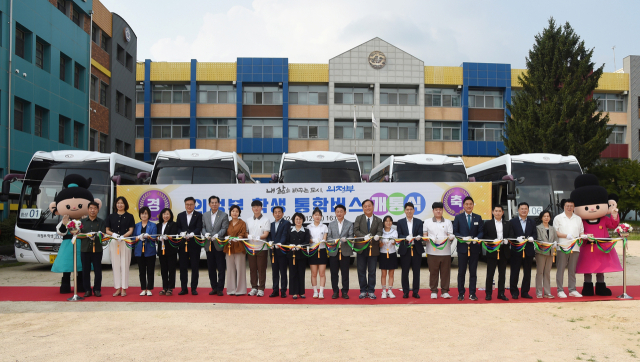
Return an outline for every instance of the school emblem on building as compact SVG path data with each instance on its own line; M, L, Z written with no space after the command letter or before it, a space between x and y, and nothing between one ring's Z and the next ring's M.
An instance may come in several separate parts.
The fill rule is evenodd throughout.
M368 56L369 64L375 69L380 69L384 67L386 63L386 58L385 54L380 51L374 51Z

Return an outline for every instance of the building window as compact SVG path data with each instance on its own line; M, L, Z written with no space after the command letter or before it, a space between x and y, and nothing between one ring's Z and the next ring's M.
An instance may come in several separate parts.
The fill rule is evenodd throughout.
M269 174L278 173L280 168L281 156L280 154L243 154L242 158L244 162L248 165L249 171L253 174Z
M25 131L24 113L24 109L25 107L22 101L15 99L14 102L14 129L18 130L19 131Z
M65 144L66 139L66 135L67 123L69 120L65 117L60 115L59 118L59 133L58 142L62 144Z
M289 104L310 105L324 105L328 104L328 86L324 85L289 85Z
M503 127L504 123L491 123L469 122L469 140L480 141L502 141Z
M81 26L81 21L80 14L76 9L72 9L72 20L76 25Z
M41 42L37 41L36 42L36 66L41 69L44 69L44 46Z
M230 138L235 139L237 134L237 130L236 126L237 124L235 119L197 119L197 138L207 139L205 138L223 139Z
M334 139L354 139L354 126L353 121L348 121L334 121ZM355 131L356 135L356 139L372 139L372 123L369 121L358 121L357 126Z
M100 133L99 151L103 153L105 153L109 152L108 141L108 137L106 134Z
M336 86L334 92L334 104L373 104L374 89L371 87L348 87Z
M395 140L416 140L418 137L418 122L398 122L382 121L380 127L380 139Z
M133 58L127 51L126 56L126 68L130 71L132 72L133 70Z
M439 88L425 88L425 107L461 107L461 96L455 89Z
M101 35L101 40L100 47L105 51L108 53L108 37L102 30Z
M425 141L461 141L461 122L437 122L425 121Z
M124 142L124 155L128 157L132 156L131 155L131 144Z
M133 110L132 101L130 98L126 97L125 98L125 112L124 116L128 119L130 120L132 117Z
M62 81L66 81L66 59L62 56L60 56L60 78Z
M106 107L107 105L107 87L108 87L104 82L100 82L100 104Z
M124 95L121 93L117 91L116 92L115 106L117 114L123 115L124 113L123 106L124 108Z
M197 90L198 103L205 104L236 104L236 89L234 85L223 85L203 84L199 84Z
M486 108L503 109L503 96L501 91L469 90L469 108Z
M119 45L117 45L117 60L123 65L125 65L125 52L123 48Z
M328 139L328 120L289 120L289 139Z
M35 112L34 135L44 138L48 138L48 119L49 115L48 110L38 106L35 106Z
M73 135L73 147L78 148L82 148L82 142L81 144L82 136L82 124L78 123L79 122L74 122Z
M418 90L415 88L380 88L380 105L417 105L417 96Z
M76 89L80 89L81 79L81 71L80 67L76 64L74 67L74 86Z
M140 104L144 103L144 85L142 84L137 84L136 87L136 103Z
M189 123L190 123L189 119L151 119L152 131L152 138L189 138L190 134Z
M25 55L25 46L26 36L24 31L23 30L16 27L15 51L15 54L20 57L26 60Z
M611 144L624 144L625 142L625 127L623 126L611 126L612 132L608 138L608 143Z
M57 0L57 9L62 12L62 13L66 15L66 10L65 1L63 0Z
M140 138L140 139L144 138L144 119L139 118L135 120L136 138Z
M283 138L283 119L243 119L243 138Z
M92 25L92 41L97 44L99 44L99 32L98 28L94 25L93 27Z
M596 100L598 104L598 110L601 112L626 112L626 97L622 95L618 94L594 94L593 96Z
M283 91L281 87L275 86L245 86L243 89L243 104L248 105L283 105Z
M120 140L116 139L115 144L116 149L115 152L119 154L124 155L124 142Z
M190 85L180 85L158 84L153 84L153 103L189 103L190 99Z
M96 87L97 79L95 76L91 76L90 95L90 99L94 101L97 101L96 96Z
M91 129L90 132L90 151L97 151L96 147L97 147L98 142L97 138L98 136L98 132L95 130Z
M373 161L372 155L368 154L370 155L357 155L362 175L363 174L369 174L373 167Z

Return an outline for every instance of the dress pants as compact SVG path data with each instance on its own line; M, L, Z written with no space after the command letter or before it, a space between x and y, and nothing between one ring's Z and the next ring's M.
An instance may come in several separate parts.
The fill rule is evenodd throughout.
M536 253L535 255L537 272L536 273L536 294L541 296L542 295L550 295L550 273L553 262L553 256L551 253L547 255L543 254Z
M227 283L227 295L243 295L247 293L246 280L246 263L245 252L232 254L226 254L226 263L228 268L226 276L227 278L226 285Z
M566 254L558 250L556 257L556 265L557 269L556 278L557 292L564 291L563 285L564 273L565 269L568 269L568 291L569 293L577 291L576 286L576 269L577 263L579 256L579 252L575 252Z
M495 253L487 254L487 272L485 289L486 295L492 295L493 291L493 280L494 280L496 265L498 269L498 296L505 295L506 268L508 260L508 253L505 249L506 245L502 245L500 250L497 253L500 253L500 258L498 261L497 255L491 255Z
M129 269L131 260L132 250L127 247L125 241L112 239L109 246L115 289L128 289L129 273Z
M223 251L218 251L213 246L211 251L206 251L207 264L208 268L208 272L211 288L215 291L223 291L225 282L226 262L226 258Z
M448 293L450 288L450 279L451 259L451 255L428 255L428 264L430 275L430 289L432 293L437 293L438 289L438 277L440 277L441 293ZM407 288L408 286L408 279L407 281ZM415 284L414 289L415 291Z
M339 292L339 280L340 274L342 277L342 293L349 293L349 278L350 256L343 256L341 261L339 255L329 257L331 280L332 288L334 292Z
M525 255L524 259L521 252L513 252L512 250L510 261L511 268L510 283L510 289L512 297L515 296L519 296L518 283L521 266L523 269L523 277L520 290L522 295L529 294L531 279L531 271L534 255Z
M141 288L143 290L152 290L154 287L154 274L155 262L156 256L143 256L136 257L139 269L139 276Z
M286 255L282 253L279 249L274 249L270 251L272 258L272 283L273 291L277 291L286 292L288 287L287 269L288 265L288 259Z
M187 290L188 282L188 273L189 265L191 268L191 287L192 291L197 289L199 277L199 265L201 249L202 247L195 242L195 239L185 239L180 243L179 250L180 276L181 286L182 290ZM185 252L185 241L187 244L187 252Z
M409 291L413 291L414 293L418 293L420 288L420 269L422 258L422 254L414 251L413 257L411 254L411 250L407 250L405 254L400 256L401 272L401 282L403 293L408 293ZM413 273L413 280L412 289L409 286L409 273L410 269Z
M248 257L250 273L250 281L252 289L256 289L264 291L266 282L266 272L268 261L268 253L264 250L253 255L249 254Z
M458 274L457 278L458 286L458 291L459 295L464 295L466 290L465 287L465 283L467 268L468 266L469 272L469 290L470 294L475 296L476 292L477 274L477 268L479 257L479 253L472 250L469 257L466 251L461 253L458 247Z
M361 293L375 293L376 277L376 272L377 256L369 256L367 249L361 253L357 255L357 270L359 282L360 290Z
M302 256L302 252L297 252L296 258L288 258L289 270L289 293L292 295L305 295L305 275L307 263L307 257ZM295 265L293 264L295 259Z
M164 256L161 250L158 255L161 269L162 285L162 290L173 290L175 287L175 281L178 249L171 246L165 244Z
M101 251L96 253L90 252L82 252L81 255L82 268L83 280L83 284L85 291L91 291L91 280L90 276L92 264L93 265L94 275L94 286L93 291L101 291L102 272L101 263L103 252Z

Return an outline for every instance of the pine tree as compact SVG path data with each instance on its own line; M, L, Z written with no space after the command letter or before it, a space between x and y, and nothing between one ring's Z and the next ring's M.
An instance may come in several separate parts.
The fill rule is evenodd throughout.
M555 20L550 17L548 27L535 36L535 42L526 59L527 71L518 78L523 87L506 107L512 116L507 118L506 130L503 139L507 154L534 153L550 153L576 156L582 167L589 167L600 157L600 153L607 147L607 138L612 131L606 127L610 117L598 111L597 101L591 97L603 72L604 64L599 68L594 69L595 64L591 61L593 49L587 49L568 22L563 26L556 27Z

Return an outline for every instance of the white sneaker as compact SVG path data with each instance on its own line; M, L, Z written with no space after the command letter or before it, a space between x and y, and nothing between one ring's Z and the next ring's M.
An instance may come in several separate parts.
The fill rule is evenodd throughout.
M319 295L317 291L314 291L313 296L314 299L317 299Z
M392 299L396 298L397 297L393 294L391 289L388 289L387 292L387 296Z
M263 297L264 296L264 292L263 290L259 290L257 293L258 298L259 297Z
M146 290L143 290L140 294L140 296L145 296L146 294Z
M451 297L449 293L444 293L440 296L442 296L442 298L447 299L451 299Z
M323 291L320 291L318 294L318 299L324 299L324 296Z
M387 297L387 293L385 289L382 290L381 299L386 299Z
M431 293L431 299L437 299L437 293Z
M544 297L543 296L542 294L536 294L536 298L540 299Z
M256 289L252 289L249 294L249 296L255 296L258 292L258 290Z
M147 296L152 296L152 294L151 290L147 290L146 293Z
M579 292L575 291L573 291L569 293L569 296L574 297L582 297L582 296Z
M561 298L567 298L567 295L563 292L565 291L562 291L558 292L558 297Z

